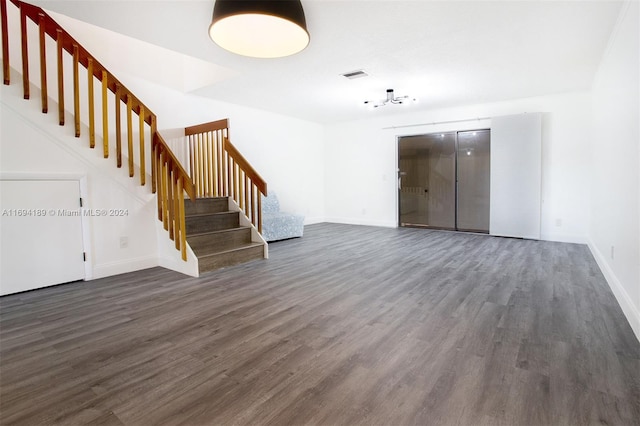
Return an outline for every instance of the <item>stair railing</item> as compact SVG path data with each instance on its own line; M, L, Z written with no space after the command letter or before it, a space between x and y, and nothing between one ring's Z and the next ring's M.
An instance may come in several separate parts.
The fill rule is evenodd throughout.
M262 222L261 195L267 195L267 185L264 180L229 140L228 120L224 119L185 128L185 137L189 147L189 162L188 166L197 197L206 197L227 196L232 198L255 227L262 233Z
M126 144L129 176L133 178L135 174L135 156L138 156L140 183L143 187L146 183L146 166L148 156L152 167L151 191L158 194L158 216L185 261L187 260L184 209L184 191L195 202L196 195L190 176L182 167L157 131L155 114L146 106L91 54L42 9L19 0L9 0L19 9L22 64L23 99L30 99L29 59L28 50L27 27L29 20L37 25L39 36L39 64L42 112L47 114L49 96L47 83L46 36L54 40L56 47L57 98L59 125L65 125L65 109L63 56L65 52L72 57L73 114L74 118L75 137L80 137L81 131L80 102L80 65L87 70L88 122L89 147L96 148L96 102L102 106L102 120L103 158L110 158L110 122L108 108L109 91L115 98L114 104L116 167L122 168L123 147L122 110L126 105ZM10 68L7 0L0 0L2 36L3 80L5 85L10 85ZM94 78L100 82L101 102L95 100L94 87ZM145 133L150 135L151 154L145 151ZM134 130L139 133L138 152L134 150Z
M175 248L180 250L183 260L187 260L186 226L185 222L184 193L186 192L193 202L196 198L195 188L189 176L159 133L154 131L153 148L153 159L152 168L154 172L157 197L158 219L163 222L164 229L168 231L171 239L175 241Z

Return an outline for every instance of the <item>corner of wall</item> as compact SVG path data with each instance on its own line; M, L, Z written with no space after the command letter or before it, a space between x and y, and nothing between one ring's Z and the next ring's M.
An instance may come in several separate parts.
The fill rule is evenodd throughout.
M609 266L605 259L604 255L600 252L594 242L589 238L588 246L613 293L629 323L636 337L640 340L640 312L633 302L631 298L618 278L613 270Z

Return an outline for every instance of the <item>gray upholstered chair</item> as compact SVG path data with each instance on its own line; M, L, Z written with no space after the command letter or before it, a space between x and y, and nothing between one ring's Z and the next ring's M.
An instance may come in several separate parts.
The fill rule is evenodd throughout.
M294 214L280 211L279 201L275 192L270 191L268 196L262 198L262 236L267 242L299 237L303 237L304 220L304 216Z

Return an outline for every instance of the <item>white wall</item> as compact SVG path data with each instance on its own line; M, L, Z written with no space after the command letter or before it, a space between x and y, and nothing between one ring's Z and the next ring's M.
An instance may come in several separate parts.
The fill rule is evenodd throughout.
M125 74L121 79L126 82L127 86L154 111L158 118L158 130L174 129L224 118L229 119L231 141L266 181L269 190L277 193L283 210L304 215L306 224L321 222L324 217L324 130L322 125L294 118L268 112L204 98L165 87Z
M326 215L328 221L393 227L397 225L396 154L397 136L453 130L490 128L490 120L476 120L454 124L430 125L385 129L389 127L516 114L527 112L542 112L542 193L541 238L547 240L573 242L586 242L589 200L588 182L590 158L588 147L590 132L590 93L580 92L434 110L376 118L376 110L371 111L372 119L334 124L326 127L325 151L326 163L325 177ZM386 106L392 108L401 110L401 106Z
M155 199L151 194L149 187L141 187L138 180L129 179L125 168L119 170L114 167L114 159L104 160L100 148L90 150L86 139L73 139L73 125L61 127L56 124L55 113L41 114L39 100L22 101L20 84L2 87L2 95L0 105L0 177L23 178L66 176L86 177L86 188L82 188L86 209L122 209L128 212L128 216L114 217L85 217L86 222L84 240L89 264L86 279L97 278L152 267L158 265L155 210ZM121 237L128 238L128 247L120 248ZM78 152L85 149L84 155Z
M593 91L593 135L592 142L593 168L589 181L592 192L591 207L591 219L589 227L589 245L636 334L640 339L640 133L639 129L640 117L640 56L639 3L633 2L624 6L595 80Z

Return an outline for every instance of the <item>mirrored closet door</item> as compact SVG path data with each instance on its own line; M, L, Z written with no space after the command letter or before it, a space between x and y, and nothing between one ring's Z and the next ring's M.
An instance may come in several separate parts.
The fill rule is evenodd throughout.
M398 139L398 155L399 217L400 226L412 226L489 233L490 150L490 130L475 130L430 134L402 137Z

